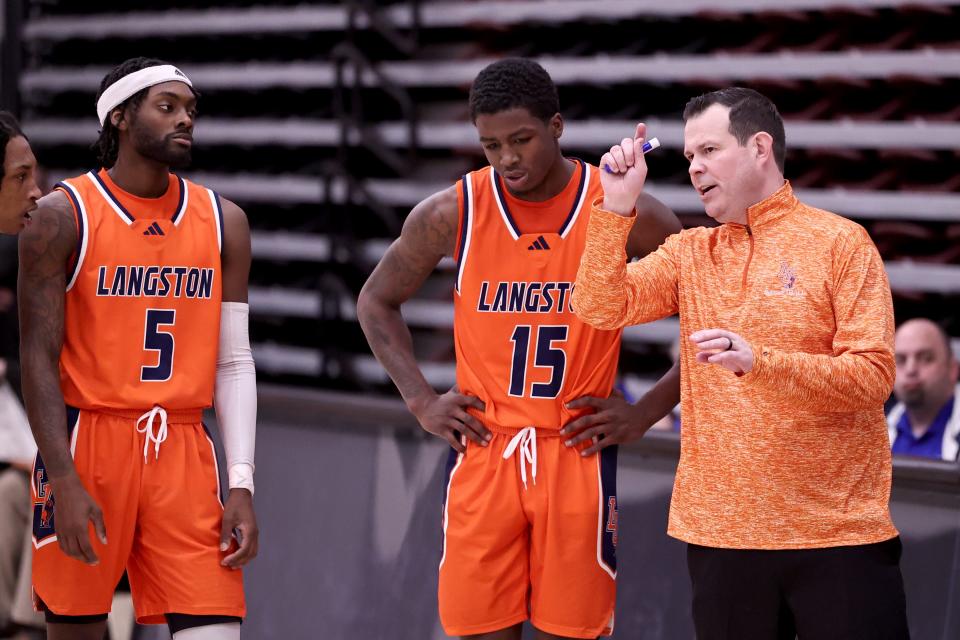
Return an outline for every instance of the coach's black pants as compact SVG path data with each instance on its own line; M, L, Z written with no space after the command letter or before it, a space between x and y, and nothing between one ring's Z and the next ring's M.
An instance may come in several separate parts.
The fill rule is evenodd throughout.
M904 590L899 564L902 549L901 540L897 537L884 542L866 545L803 550L737 550L688 545L688 566L693 588L693 618L698 640L806 640L905 640L909 638Z

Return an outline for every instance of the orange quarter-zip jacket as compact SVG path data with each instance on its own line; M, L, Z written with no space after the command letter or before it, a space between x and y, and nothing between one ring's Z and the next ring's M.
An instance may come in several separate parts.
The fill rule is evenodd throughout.
M687 542L712 547L760 549L798 549L876 543L898 535L889 515L891 458L883 411L895 378L892 299L882 261L866 230L847 219L800 203L787 181L775 194L748 209L748 224L688 229L669 237L658 250L640 261L627 265L624 247L634 219L601 210L602 199L594 202L584 251L572 300L577 316L597 328L611 329L655 320L679 312L681 339L681 453L670 510L668 534ZM754 369L739 376L717 365L696 363L696 347L688 338L695 330L721 328L737 333L753 346Z

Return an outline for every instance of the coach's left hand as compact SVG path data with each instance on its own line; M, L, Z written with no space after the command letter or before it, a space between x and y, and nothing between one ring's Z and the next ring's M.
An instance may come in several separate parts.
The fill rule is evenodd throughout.
M754 364L753 347L743 338L737 334L723 329L705 329L693 333L690 337L699 350L696 355L696 362L703 364L717 364L737 374L743 374L751 371Z
M222 559L221 564L232 569L238 569L249 562L258 554L258 530L253 505L252 496L249 490L240 488L235 488L230 490L224 510L221 532L221 543L220 550L224 552L230 549L232 533L236 530L239 547L236 551Z
M649 420L645 413L641 404L633 405L627 402L619 391L614 391L610 398L601 398L590 396L580 397L568 403L566 408L573 409L588 407L593 408L595 412L580 417L570 422L559 431L564 437L573 435L565 441L566 446L571 447L589 439L596 438L593 444L580 453L584 457L594 454L608 446L630 442L641 438L657 419Z

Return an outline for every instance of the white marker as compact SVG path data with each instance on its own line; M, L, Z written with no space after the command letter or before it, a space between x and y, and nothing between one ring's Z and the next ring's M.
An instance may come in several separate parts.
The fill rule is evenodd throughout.
M655 137L644 142L641 148L642 154L645 154L661 146L659 140ZM608 173L612 174L614 173L609 166L605 164L602 169Z

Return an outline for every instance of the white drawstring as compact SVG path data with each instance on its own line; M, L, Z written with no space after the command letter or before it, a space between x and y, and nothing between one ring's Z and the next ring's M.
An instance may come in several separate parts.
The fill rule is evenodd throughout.
M526 463L529 462L531 466L531 474L534 486L536 484L537 464L536 431L535 427L530 426L521 430L510 440L505 449L503 455L504 460L510 458L519 446L520 458L519 462L520 466L521 476L525 489L527 489L527 480Z
M144 456L145 465L148 461L148 454L150 442L154 442L155 456L157 460L159 456L159 450L161 443L167 439L167 414L164 408L156 404L151 410L141 416L137 422L137 433L145 433ZM160 418L160 425L155 435L153 428L154 426L154 419L158 414ZM141 429L140 423L147 419L146 425Z

